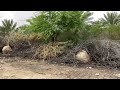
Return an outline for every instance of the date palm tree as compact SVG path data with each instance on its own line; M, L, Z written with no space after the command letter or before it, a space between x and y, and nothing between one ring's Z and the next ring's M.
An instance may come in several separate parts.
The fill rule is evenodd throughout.
M17 23L16 22L14 23L12 19L10 20L4 19L2 22L2 24L4 25L0 26L0 32L1 36L5 37L7 41L6 40L6 45L9 45L9 38L10 32L16 29Z
M106 13L108 14L104 14L104 18L101 19L101 21L102 21L104 25L118 25L120 22L120 14L119 14L116 12L110 12L112 13L108 12Z
M0 26L0 30L3 35L6 36L4 35L9 35L11 31L15 30L17 25L16 21L14 24L14 22L11 18L11 20L4 19L2 22L2 24L4 25Z

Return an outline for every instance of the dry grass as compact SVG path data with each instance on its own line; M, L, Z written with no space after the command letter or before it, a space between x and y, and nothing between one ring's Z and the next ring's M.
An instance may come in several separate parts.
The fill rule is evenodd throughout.
M55 44L51 43L47 43L49 44L45 44L39 47L38 48L35 53L34 56L34 57L45 60L50 60L50 59L55 57L63 53L64 52L66 45L65 47L64 43L53 43Z
M19 49L23 47L23 49L25 45L25 48L27 44L28 45L30 46L33 42L41 41L40 40L42 36L39 34L34 33L26 34L21 31L17 31L19 32L11 32L9 36L8 38L8 36L4 38L4 40L6 43L7 45L7 43L10 44L11 47L14 48Z
M9 38L10 43L13 43L19 41L25 41L34 42L40 40L41 36L40 34L35 33L27 34L23 34L25 33L18 31L20 32L12 32L9 37Z

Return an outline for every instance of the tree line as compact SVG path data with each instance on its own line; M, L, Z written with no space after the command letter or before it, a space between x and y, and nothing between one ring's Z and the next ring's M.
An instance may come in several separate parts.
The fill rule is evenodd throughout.
M34 16L26 21L30 24L26 25L24 25L17 28L17 23L12 20L8 20L6 19L2 21L2 25L0 27L0 35L4 37L7 35L8 37L11 32L16 32L21 31L25 34L28 34L35 33L39 35L41 35L41 40L42 38L43 42L60 42L69 41L75 43L77 43L81 41L82 40L86 40L94 38L98 38L102 36L106 36L107 38L115 40L119 40L120 38L120 14L119 14L116 12L106 12L108 13L104 14L104 17L99 19L96 21L90 21L94 18L91 17L93 13L89 11L40 11L38 15Z

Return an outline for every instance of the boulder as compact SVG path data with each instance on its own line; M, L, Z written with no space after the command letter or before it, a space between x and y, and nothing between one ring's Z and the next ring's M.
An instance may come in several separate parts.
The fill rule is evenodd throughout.
M6 47L5 45L2 49L2 53L5 54L11 54L12 50L12 49L8 44Z
M76 59L82 62L82 63L86 63L90 62L90 57L88 53L84 50L80 51L76 54Z

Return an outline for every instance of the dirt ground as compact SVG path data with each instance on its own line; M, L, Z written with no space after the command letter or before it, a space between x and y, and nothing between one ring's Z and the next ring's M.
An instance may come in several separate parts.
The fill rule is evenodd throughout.
M36 60L22 59L17 57L11 58L0 58L0 79L119 79L120 77L120 71L116 70L111 70L103 68L98 68L86 67L82 67L76 68L78 67L72 67L60 65L54 64L50 64L43 62L39 61L39 62Z

